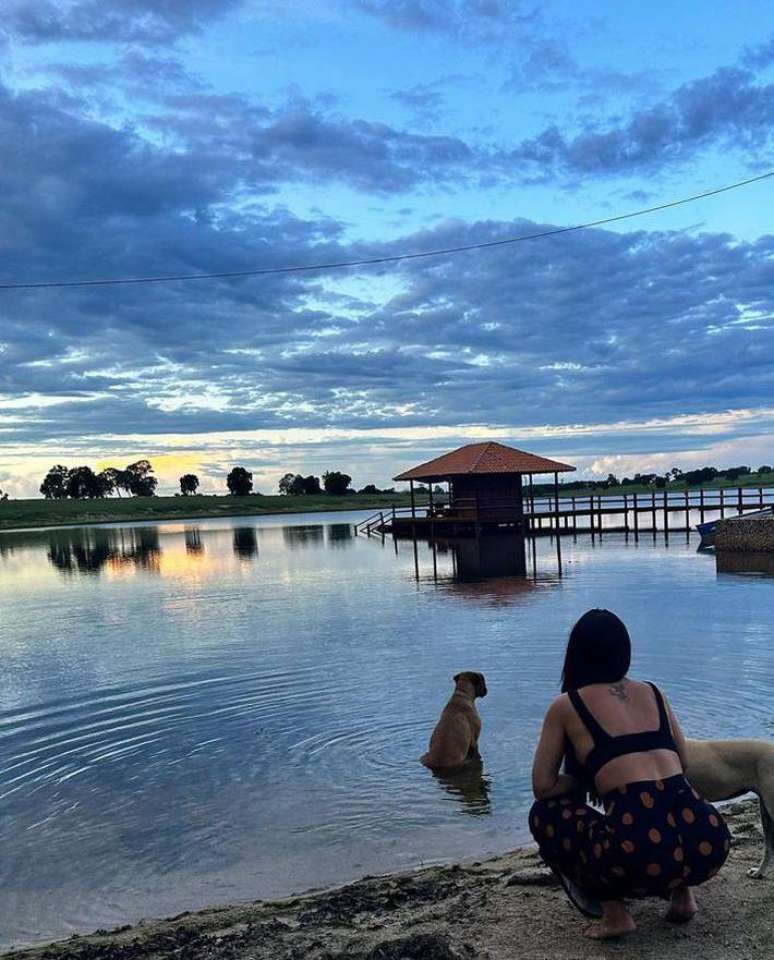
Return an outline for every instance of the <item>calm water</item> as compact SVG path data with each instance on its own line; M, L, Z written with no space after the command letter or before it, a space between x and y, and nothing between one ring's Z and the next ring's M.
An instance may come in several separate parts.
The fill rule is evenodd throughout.
M471 571L471 557L441 550L434 559L425 544L418 549L419 583L412 544L352 537L352 514L258 521L254 519L0 534L0 944L28 941L229 900L274 896L428 862L502 851L525 840L531 754L544 708L555 693L567 628L588 606L609 606L627 621L635 642L635 671L664 685L690 734L701 736L773 735L774 688L774 575L717 572L713 555L698 554L684 536L636 545L610 534L601 542L563 540L564 578L558 579L552 544L539 542L536 579L458 582L451 573ZM484 774L453 782L437 779L417 762L451 686L451 675L464 668L484 671L491 694L482 702Z

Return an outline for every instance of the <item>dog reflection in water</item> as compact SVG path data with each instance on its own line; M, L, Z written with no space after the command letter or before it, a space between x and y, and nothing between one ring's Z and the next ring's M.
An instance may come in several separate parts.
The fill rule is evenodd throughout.
M462 768L455 770L446 770L436 769L432 771L434 777L448 794L463 805L463 812L475 816L481 816L489 813L491 803L489 795L491 789L489 780L483 776L483 764L481 759L470 759Z

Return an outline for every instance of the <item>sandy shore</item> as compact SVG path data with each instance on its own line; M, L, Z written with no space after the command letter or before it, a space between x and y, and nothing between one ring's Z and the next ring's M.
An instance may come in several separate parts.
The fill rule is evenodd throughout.
M760 860L762 845L756 802L737 802L725 809L734 839L730 857L722 872L699 891L701 914L687 926L674 927L663 920L664 904L653 900L634 904L639 931L623 941L598 944L580 937L584 921L570 906L533 849L521 849L487 861L425 869L408 874L369 878L336 890L310 893L280 901L235 905L183 915L6 954L4 958L65 960L303 960L505 960L510 957L531 960L622 957L655 960L713 960L717 958L766 958L774 956L774 878L762 882L748 877L746 871Z

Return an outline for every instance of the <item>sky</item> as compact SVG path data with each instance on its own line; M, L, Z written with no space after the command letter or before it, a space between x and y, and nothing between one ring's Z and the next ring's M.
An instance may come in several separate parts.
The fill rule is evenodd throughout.
M679 4L472 0L0 0L0 284L235 271L394 255L503 239L603 218L692 195L774 170L774 36L768 0ZM345 470L357 485L389 485L394 474L464 443L490 438L576 465L583 476L774 462L774 178L690 204L602 227L522 243L377 267L167 284L38 290L0 290L0 489L31 497L51 464L117 466L148 456L161 478L160 492L172 492L181 473L196 472L205 492L225 492L224 476L235 463L252 470L258 491L273 493L282 473Z

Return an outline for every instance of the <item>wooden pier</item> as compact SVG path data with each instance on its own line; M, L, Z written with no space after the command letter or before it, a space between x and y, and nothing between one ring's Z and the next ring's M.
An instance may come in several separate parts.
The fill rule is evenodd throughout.
M640 536L672 535L682 533L688 536L697 522L733 516L774 506L774 488L740 488L656 491L608 496L600 494L533 497L529 489L525 491L522 513L517 517L507 511L505 502L501 512L496 502L489 501L480 508L472 500L461 517L459 509L449 516L447 503L436 500L382 510L356 525L356 532L368 535L393 535L399 537L458 536L520 531L529 537L590 535L593 539L614 533L630 535L637 541Z

